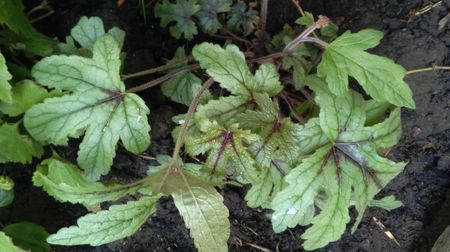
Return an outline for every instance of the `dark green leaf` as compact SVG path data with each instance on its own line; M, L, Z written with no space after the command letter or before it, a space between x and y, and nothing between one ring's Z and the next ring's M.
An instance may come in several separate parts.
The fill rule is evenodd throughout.
M178 0L174 5L168 0L163 0L162 3L158 3L155 7L155 16L162 19L160 23L162 27L167 27L170 23L175 22L175 24L170 27L170 34L176 38L180 38L182 35L188 40L192 39L194 35L198 33L195 23L192 19L193 15L197 13L201 8L201 6L197 4L197 0Z
M194 15L199 18L199 23L203 31L210 34L215 34L222 26L218 18L218 14L230 11L230 7L232 3L232 0L198 0L201 7L201 10Z
M4 103L0 103L0 111L12 117L17 116L23 113L27 110L33 105L42 101L49 96L49 92L44 88L38 85L34 82L30 80L24 80L15 84L12 89L12 97L11 104Z
M229 14L229 20L227 21L227 25L232 28L236 30L242 31L244 35L248 35L255 29L259 22L259 17L256 11L252 10L251 9L247 11L247 5L242 1L238 1L234 6L233 5Z
M5 250L3 251L10 252L25 252L25 251L18 247L14 245L14 244L11 238L7 236L4 232L0 232L0 247Z
M30 163L33 157L38 157L42 154L40 148L36 148L35 143L33 143L32 139L27 135L20 134L17 124L13 124L3 123L0 127L0 163L15 162L23 164Z
M40 226L30 222L21 222L17 223L8 225L3 228L3 232L7 235L12 238L13 242L18 246L28 251L35 252L47 252L51 251L50 245L45 241L49 235L44 228Z

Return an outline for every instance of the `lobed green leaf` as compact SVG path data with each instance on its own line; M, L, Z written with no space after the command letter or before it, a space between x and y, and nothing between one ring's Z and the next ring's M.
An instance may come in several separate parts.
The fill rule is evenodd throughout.
M187 228L190 229L191 236L194 240L195 246L200 252L215 251L228 251L228 247L227 242L230 235L230 224L228 218L229 214L228 210L224 204L222 195L218 193L214 187L206 185L199 186L194 184L192 186L187 178L184 184L180 186L177 190L171 193L174 200L175 205L183 218Z
M144 197L136 201L131 201L124 205L116 205L109 208L109 210L103 210L96 213L88 214L78 219L77 226L73 226L61 229L55 234L50 235L47 240L50 244L65 245L78 245L87 244L93 246L97 246L121 239L134 234L147 219L150 215L156 211L156 203L159 197Z
M95 43L105 32L103 22L99 17L90 17L82 16L78 22L71 30L70 34L76 42L77 41L82 47L92 51Z
M222 28L222 25L217 16L221 13L229 12L231 8L232 0L198 0L201 7L201 10L194 15L199 19L199 24L202 28L203 31L209 34L215 34L218 30Z
M42 147L34 142L28 135L21 134L18 128L18 124L13 124L3 123L0 127L0 163L14 162L23 164L30 163L33 157L39 157L42 153Z
M321 62L318 66L318 76L325 77L331 92L340 95L344 95L348 89L348 77L350 76L356 79L366 92L377 101L387 101L392 104L411 108L415 108L415 106L409 86L403 80L406 74L406 70L401 66L396 64L391 60L387 58L371 54L363 51L378 45L383 35L382 32L368 29L355 33L347 32L343 34L330 44L325 50Z
M107 201L115 201L127 195L135 193L147 185L142 181L138 183L134 183L129 185L123 185L115 183L111 183L103 184L99 182L92 182L87 180L82 175L82 171L74 165L57 157L44 160L38 167L33 176L33 184L36 186L41 187L50 195L62 202L79 203L86 206L90 206Z
M70 94L55 98L48 98L42 103L35 105L25 113L24 125L33 137L40 142L61 145L66 145L69 137L78 137L85 131L85 135L78 151L78 165L85 170L85 176L90 180L98 180L100 176L108 173L115 153L115 147L120 137L126 149L134 153L138 153L146 149L150 143L149 131L150 127L147 120L148 109L143 100L134 94L125 92L125 86L120 77L120 48L115 38L109 34L105 34L95 42L92 59L75 56L52 56L44 59L34 66L32 70L33 77L39 82L49 87L70 91Z
M161 19L160 23L162 27L165 27L174 21L176 23L170 27L170 32L173 37L179 38L183 35L188 40L192 39L198 32L197 28L194 21L192 19L193 15L200 11L201 7L196 0L178 0L174 5L168 0L163 0L162 3L155 4L155 16Z
M314 132L312 140L306 138L306 146L321 142L313 148L318 148L315 152L303 158L300 164L289 172L284 178L287 184L275 197L272 202L272 223L275 231L280 232L289 227L312 224L301 237L306 240L303 245L306 250L313 250L324 246L333 241L339 239L344 232L350 219L348 209L353 201L359 214L354 225L354 230L359 223L367 206L373 202L373 198L383 187L403 170L405 163L396 163L380 156L376 150L389 148L399 140L400 133L400 109L393 110L387 119L380 123L365 127L366 117L365 102L360 95L353 91L347 92L340 96L333 94L322 80L316 77L308 77L308 83L316 95L315 99L320 108L319 119L311 119L305 127ZM315 216L314 206L321 208L321 212ZM317 130L319 125L321 130Z
M227 25L233 29L243 32L244 35L248 35L255 29L259 22L259 17L256 11L251 9L247 10L247 5L242 1L238 1L231 9L230 14L229 12L228 18Z
M234 95L248 96L252 96L254 92L266 92L272 96L277 94L282 88L282 87L279 81L279 75L274 65L272 64L263 64L256 72L254 77L246 63L245 56L236 45L229 45L224 49L218 45L205 42L199 45L195 46L192 53L194 57L200 64L200 66L224 88Z
M42 101L46 98L50 96L49 92L44 88L38 85L30 80L24 80L19 82L14 85L11 91L12 92L11 103L0 103L0 111L6 114L11 117L17 116L24 113L27 110L33 105Z
M28 251L37 252L47 252L51 251L50 245L46 241L46 239L49 235L46 230L42 227L36 224L29 222L21 222L19 223L11 224L4 227L3 231L7 236L11 237L14 243L18 246Z

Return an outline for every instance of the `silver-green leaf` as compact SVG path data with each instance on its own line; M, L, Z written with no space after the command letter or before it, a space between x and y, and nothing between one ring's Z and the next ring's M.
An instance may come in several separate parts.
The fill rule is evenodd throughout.
M143 152L150 145L149 125L147 119L149 110L142 99L135 94L126 92L124 83L120 80L120 48L115 38L109 34L104 34L94 45L92 59L75 56L53 56L45 58L35 65L32 70L33 77L40 83L49 87L65 90L71 93L61 97L45 99L43 103L35 105L26 112L24 120L24 125L33 137L40 142L66 146L69 137L78 137L85 131L85 135L79 149L77 161L80 167L85 170L85 176L90 180L98 180L100 176L108 173L115 153L115 147L120 138L126 149L134 153Z
M202 185L202 186L190 185L188 180L187 184L181 185L179 189L171 194L174 200L176 206L184 220L186 227L190 229L191 236L194 240L196 248L201 252L207 252L212 251L223 252L228 251L227 243L230 233L230 226L228 218L229 214L228 210L223 203L223 197L216 190L213 186Z
M33 178L33 182L35 186L41 187L50 195L62 202L79 203L88 206L94 205L103 202L117 200L129 194L134 194L146 185L143 179L140 183L134 183L130 185L113 183L103 184L99 182L92 182L87 180L82 175L82 171L76 166L57 157L53 157L42 162L34 173Z
M390 59L365 52L365 50L375 47L383 37L383 33L375 30L367 29L356 33L346 32L331 43L325 50L321 62L318 66L318 76L325 77L331 91L336 94L343 95L348 89L348 77L350 76L356 79L366 92L377 101L387 101L392 104L411 108L415 108L415 104L412 97L412 92L408 85L403 79L406 74L406 70L401 66L395 63Z
M156 202L159 197L144 197L137 201L131 201L124 205L117 205L113 206L108 210L104 210L86 215L78 219L77 226L73 226L61 229L55 234L50 235L47 240L50 244L65 245L78 245L87 244L93 246L97 246L121 239L134 234L148 218L150 215L156 211Z

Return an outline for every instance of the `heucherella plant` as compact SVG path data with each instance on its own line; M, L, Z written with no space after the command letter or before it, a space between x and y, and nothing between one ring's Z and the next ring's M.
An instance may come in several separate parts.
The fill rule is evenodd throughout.
M225 46L206 42L193 46L192 57L186 56L185 48L178 48L174 58L161 68L168 71L166 75L143 86L127 89L123 81L128 75L121 75L121 50L125 33L116 27L106 32L100 19L83 17L67 39L67 43L59 45L60 53L43 59L32 68L32 76L40 84L59 91L57 95L46 98L26 111L23 123L33 138L42 144L67 145L69 139L84 136L79 148L77 164L73 164L56 154L40 163L33 177L33 182L59 201L82 204L90 209L104 202L114 202L128 195L135 195L136 200L90 213L80 218L74 226L63 228L46 239L50 244L69 245L87 244L97 246L132 235L155 212L159 197L171 195L199 251L227 251L230 232L229 212L218 189L228 184L249 186L245 199L250 207L271 209L271 219L274 231L278 233L298 225L309 226L301 237L306 251L320 248L342 237L350 220L349 209L354 206L358 213L353 229L357 228L367 207L376 206L390 210L402 205L392 196L375 200L377 194L404 169L406 163L389 160L382 154L397 143L401 135L400 107L415 108L411 90L403 80L406 71L391 60L365 51L378 45L383 33L369 29L355 33L346 32L337 37L335 28L327 29L331 22L324 16L314 23L313 15L308 14L298 22L308 26L299 34L288 26L265 46L271 53L261 57L246 54L236 45L229 43ZM190 106L186 113L173 117L177 126L172 133L175 143L172 156L162 155L155 157L160 165L149 167L147 176L130 184L102 183L100 179L110 171L119 140L129 152L138 153L144 151L150 144L148 116L150 110L136 92L163 82L162 92L175 102ZM179 1L175 4L165 0L154 9L162 18L163 26L174 20L178 23L171 28L172 36L189 38L196 33L195 23L179 19L197 15L206 32L214 32L221 28L214 15L230 10L231 1ZM349 77L353 78L367 94L362 94L349 87ZM187 159L199 161L191 164L179 158L183 146ZM306 96L301 100L292 97L300 90ZM244 31L252 28L247 24L239 24L235 21ZM230 13L246 11L242 6ZM207 74L199 75L202 70ZM211 88L217 82L217 88Z

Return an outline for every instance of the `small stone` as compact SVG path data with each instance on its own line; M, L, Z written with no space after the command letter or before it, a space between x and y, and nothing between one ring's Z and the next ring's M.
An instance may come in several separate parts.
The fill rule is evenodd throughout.
M412 138L413 137L414 138L418 136L421 132L422 131L420 127L414 126L411 130L410 134Z

